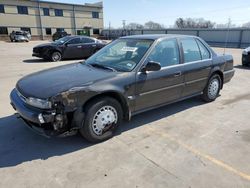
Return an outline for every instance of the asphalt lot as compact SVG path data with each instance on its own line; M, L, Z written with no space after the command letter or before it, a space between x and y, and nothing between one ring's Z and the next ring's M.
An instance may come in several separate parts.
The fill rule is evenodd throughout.
M250 187L250 125L249 121L250 109L250 78L249 80L250 70L240 67L241 49L227 49L226 52L234 56L236 74L232 81L224 86L220 96L215 102L207 104L202 102L199 98L194 98L135 116L131 122L123 124L115 137L103 143L93 145L88 143L79 136L49 139L36 135L25 127L22 122L13 115L14 111L9 103L9 94L18 79L27 74L40 70L74 62L68 61L50 63L31 57L32 47L43 42L33 41L28 43L12 43L0 42L0 92L0 178L1 176L0 187L91 187L95 188L100 187L164 187L188 187L209 187ZM217 52L222 53L223 49L215 48Z

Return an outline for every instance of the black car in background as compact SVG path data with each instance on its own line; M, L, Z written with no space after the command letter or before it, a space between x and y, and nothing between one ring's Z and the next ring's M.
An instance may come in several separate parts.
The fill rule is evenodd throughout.
M65 136L74 134L79 131L86 139L92 142L99 142L107 139L113 136L116 129L121 124L122 120L130 120L133 115L165 105L196 96L201 96L204 101L211 102L217 98L224 84L230 81L234 74L233 59L231 55L217 55L202 39L192 36L170 35L142 35L136 36L123 37L111 43L96 53L85 61L78 63L66 65L32 74L19 80L10 95L12 106L20 115L27 125L35 130L40 134L51 136Z
M52 40L55 41L66 36L67 36L71 35L69 34L65 31L56 31L52 36Z
M101 41L94 38L83 36L66 36L54 42L46 44L42 44L34 47L32 56L42 58L46 60L54 61L59 61L63 59L82 59L87 58L106 45L105 43Z
M244 49L242 53L242 65L245 66L250 66L250 47L249 47L245 49Z
M31 39L31 34L27 31L12 31L9 36L12 43L13 42L29 42Z

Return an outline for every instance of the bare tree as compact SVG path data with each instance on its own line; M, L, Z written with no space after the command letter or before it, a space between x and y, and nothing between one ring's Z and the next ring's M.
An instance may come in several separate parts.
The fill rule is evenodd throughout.
M215 25L215 23L208 20L206 20L203 18L178 18L175 23L175 27L180 28L213 28Z
M242 27L250 28L250 21L248 22L243 24Z
M133 30L138 29L143 29L144 27L144 26L138 23L128 23L130 24L126 25L126 29L135 29Z
M152 21L148 21L150 22L146 22L144 25L144 28L147 29L164 29L164 26L158 23Z

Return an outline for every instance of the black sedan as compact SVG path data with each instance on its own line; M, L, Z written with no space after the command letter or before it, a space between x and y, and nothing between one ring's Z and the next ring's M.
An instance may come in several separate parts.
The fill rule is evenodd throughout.
M168 104L196 96L201 96L204 101L209 102L214 101L218 96L224 84L230 81L234 74L233 59L231 55L217 55L201 38L190 36L168 35L142 35L138 36L123 37L111 43L96 53L87 60L80 63L71 64L35 73L25 77L18 81L15 89L13 89L10 95L12 107L20 114L20 116L28 125L39 133L48 136L66 136L74 134L79 131L86 139L92 142L99 142L110 138L123 120L129 120L133 115Z
M32 56L42 58L46 60L54 61L59 61L63 59L82 59L90 57L93 54L99 50L106 45L105 43L101 41L94 38L82 36L66 36L54 42L46 44L42 44L34 47Z

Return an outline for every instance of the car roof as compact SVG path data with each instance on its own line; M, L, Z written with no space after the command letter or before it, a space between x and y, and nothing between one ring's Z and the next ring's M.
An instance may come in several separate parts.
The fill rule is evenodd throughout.
M153 40L157 40L163 38L176 38L191 37L197 37L195 36L186 35L170 34L147 34L145 35L134 35L122 37L120 38L125 39L138 39Z
M68 35L70 36L66 36L71 39L72 37L72 39L75 38L79 37L84 38L96 39L88 36L80 35Z

